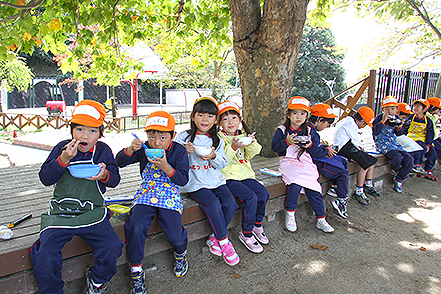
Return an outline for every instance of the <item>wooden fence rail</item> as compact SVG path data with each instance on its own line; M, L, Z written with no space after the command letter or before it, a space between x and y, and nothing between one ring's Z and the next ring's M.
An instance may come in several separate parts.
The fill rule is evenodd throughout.
M68 128L69 126L70 117L56 116L34 115L0 113L0 127L4 129L8 127L15 127L21 130L27 126L34 127L40 129L47 127L57 129ZM106 118L104 122L104 130L113 130L121 133L121 118Z
M71 117L42 115L22 114L0 113L0 128L4 129L8 127L15 127L21 130L26 127L29 126L39 129L46 127L57 129L68 128ZM145 121L148 115L144 115L119 117L107 117L104 121L104 130L107 130L119 132L142 129L145 127ZM175 119L177 124L186 124L190 122L190 111L184 112L171 112Z

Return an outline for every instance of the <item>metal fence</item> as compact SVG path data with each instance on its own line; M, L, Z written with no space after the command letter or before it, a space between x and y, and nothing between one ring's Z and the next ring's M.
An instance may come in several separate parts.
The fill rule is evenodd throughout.
M121 127L120 131L126 131L142 129L145 127L145 122L148 116L149 115L138 115L136 116L129 116L121 117ZM190 122L190 116L191 112L189 111L185 111L187 112L170 112L170 113L175 119L177 125L184 124L186 124Z
M438 78L439 80L440 73L426 72L418 72L402 70L386 69L380 69L377 73L377 86L375 106L375 112L379 113L381 109L381 103L383 98L390 95L395 96L399 102L405 102L411 105L416 99L426 99L434 95Z

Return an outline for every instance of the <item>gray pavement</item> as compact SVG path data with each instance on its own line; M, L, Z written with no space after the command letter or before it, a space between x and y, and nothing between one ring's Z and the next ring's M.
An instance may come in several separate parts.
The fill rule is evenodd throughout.
M33 147L27 147L3 141L0 141L0 168L5 168L11 166L20 166L39 163L43 163L51 151L40 149L44 147L51 149L50 148L56 145L60 141L71 138L70 131L69 129L62 129L60 130L51 130L25 134L16 138L16 140ZM130 145L133 139L131 132L123 133L105 133L103 138L99 139L109 145L115 155L120 150ZM143 130L134 130L133 133L137 134L138 137L145 140L146 136ZM188 129L189 125L176 125L176 131L179 132Z
M20 166L41 163L48 157L49 151L33 148L15 145L4 141L0 141L0 168L5 168L11 166Z

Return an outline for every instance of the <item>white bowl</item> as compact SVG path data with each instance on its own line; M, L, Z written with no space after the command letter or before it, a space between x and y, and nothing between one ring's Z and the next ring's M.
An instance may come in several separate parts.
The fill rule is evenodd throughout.
M204 156L209 155L212 151L212 147L193 146L194 150L195 153L200 156Z
M251 144L252 142L252 137L239 137L238 140L242 145L247 146Z

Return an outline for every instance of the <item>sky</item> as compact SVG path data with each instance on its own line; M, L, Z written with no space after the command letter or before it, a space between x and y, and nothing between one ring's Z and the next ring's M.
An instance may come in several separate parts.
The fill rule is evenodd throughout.
M360 80L363 74L367 74L370 69L366 63L361 60L369 51L368 49L375 48L374 42L379 40L389 33L381 24L376 23L373 17L356 18L355 13L349 12L336 13L330 20L331 29L335 37L336 44L341 46L347 49L347 53L342 65L346 70L346 82L356 82ZM403 48L399 54L388 60L381 66L382 68L401 69L400 62L404 59L415 54L413 48ZM433 60L426 61L426 65L430 64L435 65L441 68L441 56ZM428 67L427 70L434 71Z

